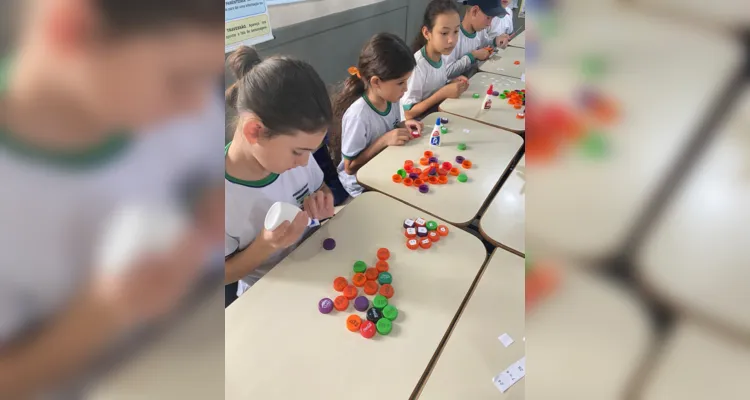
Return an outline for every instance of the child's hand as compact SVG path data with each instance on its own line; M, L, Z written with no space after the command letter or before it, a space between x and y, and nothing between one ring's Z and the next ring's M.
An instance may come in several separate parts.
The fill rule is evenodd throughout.
M311 218L319 220L319 221L328 218L333 217L335 211L334 208L334 200L332 195L324 191L320 190L305 198L302 206L309 216Z
M495 41L496 47L501 47L499 48L505 49L508 45L510 38L511 37L507 34L503 34L495 38Z
M257 240L262 240L264 244L268 245L275 250L279 250L287 248L296 243L305 231L308 225L309 214L305 211L300 211L292 222L286 221L282 222L275 230L271 231L263 229Z
M108 308L119 327L127 329L165 315L174 310L200 274L208 249L204 235L196 230L184 236L174 248L164 253L152 254L142 258L120 275L106 275L95 279L93 290L96 301L101 301Z
M388 132L384 136L385 143L389 146L401 146L412 139L410 132L407 128L398 128Z
M468 88L468 83L469 81L467 77L462 75L460 75L452 80L451 82L460 82L466 84Z
M422 133L423 127L423 123L419 121L415 120L406 120L404 123L405 127L407 128L409 132L413 132L416 131L420 136Z
M444 86L441 90L447 98L452 98L457 99L468 89L469 85L467 81L456 80L456 81L450 83Z
M488 59L490 55L490 51L486 49L480 49L472 51L472 56L473 54L474 58L480 61L484 61Z

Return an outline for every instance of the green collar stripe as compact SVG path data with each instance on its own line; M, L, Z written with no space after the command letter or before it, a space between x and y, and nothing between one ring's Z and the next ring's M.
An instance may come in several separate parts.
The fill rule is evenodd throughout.
M272 173L260 180L252 181L244 180L236 178L230 175L225 171L225 179L230 182L240 185L253 188L261 188L269 185L278 180L279 174ZM225 157L232 142L230 141L225 147Z
M113 159L130 146L130 135L122 132L108 135L102 142L87 149L72 151L63 151L41 148L35 145L24 142L4 127L0 125L0 145L14 152L29 158L35 159L41 162L58 166L78 169L83 168L95 167ZM9 75L11 64L9 59L0 60L0 97L6 91L9 83Z
M437 69L441 68L442 66L442 56L441 56L439 61L434 61L427 56L426 49L424 46L421 50L421 53L425 60L433 67Z
M470 33L468 31L467 32L463 26L463 24L461 24L460 27L461 30L465 36L472 39L476 37L477 33L478 32Z
M370 101L366 94L366 93L361 96L371 109L379 115L382 116L387 116L391 111L391 106L392 106L391 102L387 102L387 106L385 110L381 112L381 111L376 108Z

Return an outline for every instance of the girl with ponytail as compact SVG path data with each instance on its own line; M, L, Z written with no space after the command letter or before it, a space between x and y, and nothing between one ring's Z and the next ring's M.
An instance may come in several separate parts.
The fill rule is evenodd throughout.
M349 76L335 100L334 113L337 120L341 120L341 131L339 137L334 137L332 142L339 144L343 157L338 167L340 181L351 196L355 197L362 193L363 189L357 182L355 175L358 170L388 145L402 145L412 139L411 131L421 135L422 126L420 122L412 120L401 122L401 114L399 100L407 90L407 82L415 66L414 57L405 42L397 36L387 33L381 33L372 37L362 49L357 66L349 68Z
M238 116L233 139L225 148L225 285L239 281L238 295L242 294L289 253L308 230L308 218L320 220L332 217L334 213L333 195L324 182L324 175L312 155L322 143L332 119L331 103L324 83L312 67L305 62L285 57L272 57L262 61L253 47L240 47L227 60L228 67L238 80L226 93L227 106L235 108ZM264 217L275 202L291 203L303 209L292 222L284 222L272 231L264 229Z

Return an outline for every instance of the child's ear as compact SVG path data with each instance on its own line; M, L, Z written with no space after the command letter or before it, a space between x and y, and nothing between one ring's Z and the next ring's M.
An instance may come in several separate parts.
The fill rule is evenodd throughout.
M263 132L265 128L262 123L258 120L254 118L249 118L244 121L242 128L242 133L245 139L251 144L257 144L260 139Z
M423 26L422 29L422 34L427 41L429 41L430 40L429 35L430 32L426 26Z
M379 77L375 76L374 76L372 77L371 77L369 82L370 86L374 88L378 88L382 81Z
M75 52L88 45L95 33L94 34L95 21L90 2L85 0L70 0L72 1L56 2L52 3L54 9L49 11L46 15L45 35L48 41L53 44L54 48L67 52Z

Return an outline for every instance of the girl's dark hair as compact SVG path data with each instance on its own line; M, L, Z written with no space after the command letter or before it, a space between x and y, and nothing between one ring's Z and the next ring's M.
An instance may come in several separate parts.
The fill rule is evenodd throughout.
M136 31L158 30L175 25L184 24L194 25L198 27L217 28L224 25L224 11L217 7L216 1L210 0L94 0L94 4L102 15L107 31L116 34L130 33Z
M430 32L434 27L435 21L439 15L447 14L452 12L459 13L458 7L455 1L451 0L432 0L427 6L424 13L423 20L418 33L413 43L412 48L413 52L419 51L423 47L426 45L427 41L422 32L422 27L427 27Z
M297 131L308 132L318 132L329 127L332 119L332 111L330 99L325 85L313 67L306 62L282 56L275 56L262 61L254 47L241 46L227 58L227 67L237 80L226 92L227 108L232 108L239 112L248 111L256 115L267 129L267 134L271 136L278 134L293 134Z
M360 76L351 75L344 81L340 90L334 100L334 128L330 133L330 150L332 158L336 161L340 159L340 144L341 129L340 125L343 115L355 100L364 94L372 77L377 77L384 81L388 81L401 78L413 70L416 64L413 54L402 39L392 33L380 33L375 35L365 44L360 53L357 66Z

